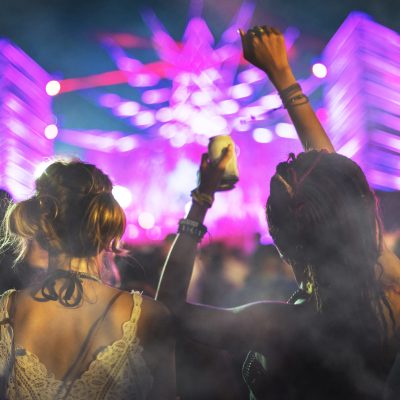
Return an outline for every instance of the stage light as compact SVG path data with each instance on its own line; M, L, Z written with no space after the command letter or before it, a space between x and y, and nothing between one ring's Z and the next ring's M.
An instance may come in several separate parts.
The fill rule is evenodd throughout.
M278 108L282 106L282 102L278 94L272 94L271 95L267 95L260 98L260 104L264 107L269 110Z
M315 63L312 67L312 71L314 75L315 76L320 79L322 79L326 77L327 75L327 69L325 65L321 63Z
M238 81L244 83L253 83L257 82L266 78L266 74L262 71L258 69L254 68L250 68L238 74Z
M144 103L149 104L157 104L167 102L169 99L171 94L170 89L164 89L166 88L162 89L158 89L145 91L142 96L142 99Z
M297 134L295 129L293 125L288 123L278 123L275 128L275 131L278 136L283 138L294 139L298 139Z
M118 185L114 185L112 192L113 195L117 201L124 210L126 208L131 204L132 200L132 195L129 189L123 186Z
M179 148L184 146L187 142L187 136L185 132L180 130L176 132L176 133L170 140L171 145L176 148Z
M239 109L239 104L234 100L223 100L225 101L221 101L218 106L219 108L220 113L226 115L235 114Z
M134 123L138 126L144 127L148 127L154 124L155 122L155 117L153 112L149 111L140 111L134 118Z
M155 218L152 213L147 212L143 212L139 214L138 218L138 222L139 224L142 228L147 230L153 228L155 224Z
M273 136L272 132L268 129L264 128L255 128L252 135L254 140L259 143L268 143L272 141L273 140Z
M118 139L115 145L116 149L122 152L126 152L132 150L137 147L137 143L136 138L135 138L131 136L128 136Z
M132 239L136 239L139 235L139 230L137 226L133 224L128 224L127 226L126 233L128 238Z
M58 127L54 124L49 124L51 125L47 125L44 130L44 134L47 139L52 140L56 138L58 134Z
M209 93L202 91L196 91L198 92L194 92L191 96L191 103L199 107L204 106L211 103L212 102L212 98Z
M241 83L231 87L231 94L234 99L239 99L244 98L250 96L253 92L252 87L245 83Z
M127 101L127 102L120 103L113 111L114 114L123 117L128 117L133 116L137 114L140 108L139 104L135 102L131 101Z
M49 81L46 85L46 89L45 87L46 93L50 96L55 96L60 93L61 87L61 86L59 82L55 80L51 80L53 81Z
M161 122L166 122L170 121L173 117L173 113L171 109L172 108L164 107L163 107L156 112L156 119Z

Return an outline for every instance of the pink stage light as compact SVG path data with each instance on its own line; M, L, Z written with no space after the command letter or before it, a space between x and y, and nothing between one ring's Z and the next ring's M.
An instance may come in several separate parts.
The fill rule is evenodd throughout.
M55 96L59 93L61 89L61 83L55 80L51 80L53 81L49 81L46 85L46 89L45 87L46 93L50 96Z
M132 202L132 195L129 189L123 186L118 185L114 185L112 192L113 195L117 201L123 209L127 208Z
M259 143L268 143L272 141L273 139L273 134L271 131L271 130L264 128L255 128L252 135L254 140Z
M126 137L121 138L115 143L115 147L118 151L125 152L130 151L137 147L137 141L134 137L130 136L126 136Z
M156 119L161 122L167 122L173 119L173 113L171 109L172 108L164 107L163 107L156 112Z
M258 69L254 68L250 68L238 74L238 78L239 82L246 83L253 83L258 82L266 78L266 74L262 71Z
M327 75L327 68L324 64L320 63L315 63L312 67L312 71L314 75L315 76L320 79L322 79L326 77Z
M239 104L234 100L223 100L225 101L221 101L218 106L219 108L220 113L224 115L229 115L237 113L239 110Z
M143 212L139 214L138 218L138 222L140 226L144 229L148 230L153 228L155 224L155 219L154 215L149 212Z
M57 125L53 124L49 124L51 125L47 125L44 130L44 134L47 139L51 140L55 139L58 135L58 129Z
M288 123L278 123L275 128L275 131L278 136L284 138L293 139L297 139L297 134L295 129L293 125Z
M157 104L165 102L169 100L171 93L170 89L157 89L153 90L149 90L144 92L142 96L142 99L144 103L149 104Z
M152 126L155 122L155 117L153 112L151 111L140 111L133 119L134 123L138 126L144 127L148 127Z
M126 102L121 103L116 107L114 108L113 113L118 116L125 117L130 117L135 115L139 112L140 106L138 103L132 101L128 101Z
M253 92L252 87L245 83L242 83L231 87L231 94L234 99L239 99L247 97L249 97Z

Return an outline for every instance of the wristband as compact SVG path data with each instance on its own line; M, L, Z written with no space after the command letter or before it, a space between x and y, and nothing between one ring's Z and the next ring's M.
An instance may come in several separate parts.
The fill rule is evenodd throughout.
M205 226L199 222L191 220L186 218L187 219L181 219L179 222L178 233L182 233L187 234L191 236L199 242L202 240L207 230L206 226Z

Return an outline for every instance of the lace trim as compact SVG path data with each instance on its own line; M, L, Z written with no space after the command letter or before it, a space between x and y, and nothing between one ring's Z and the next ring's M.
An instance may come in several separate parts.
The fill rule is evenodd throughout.
M75 399L91 398L89 399L125 398L130 396L135 399L144 399L152 387L153 379L149 370L142 356L143 349L137 336L137 325L141 312L142 296L138 293L133 291L133 306L130 319L122 324L122 336L102 349L90 363L87 369L76 380L65 382L55 378L54 374L49 372L46 367L37 356L20 346L16 348L17 354L14 372L9 380L8 395L10 399L16 398L20 399L49 398L47 399L62 398L69 389L68 398ZM0 356L3 360L4 350L9 354L11 342L10 336L8 341L2 334L0 342ZM9 294L0 300L0 314L8 319L7 306Z

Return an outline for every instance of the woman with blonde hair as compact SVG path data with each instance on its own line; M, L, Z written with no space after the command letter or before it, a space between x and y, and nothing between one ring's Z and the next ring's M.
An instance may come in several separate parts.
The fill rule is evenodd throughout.
M2 397L10 399L120 399L124 398L145 399L175 399L173 356L174 343L168 310L157 302L138 293L122 292L103 283L101 279L105 252L116 253L125 228L125 215L112 193L112 184L108 176L93 165L77 161L56 161L50 165L36 181L36 192L31 198L11 206L6 219L4 246L11 243L16 246L16 261L24 258L28 246L33 240L48 253L48 271L42 280L23 290L5 292L0 299L0 369L2 381Z

